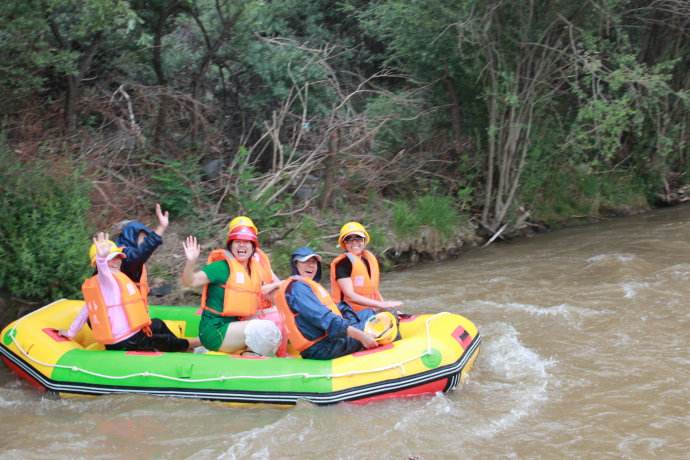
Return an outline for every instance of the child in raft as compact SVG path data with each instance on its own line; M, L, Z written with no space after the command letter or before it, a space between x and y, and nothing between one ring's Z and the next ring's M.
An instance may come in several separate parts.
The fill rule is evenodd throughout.
M96 266L96 274L84 282L82 290L86 304L68 330L60 333L68 338L73 339L88 319L95 339L109 350L172 351L186 351L197 347L200 343L198 339L183 339L176 336L170 331L161 319L150 319L147 306L139 290L133 281L120 271L122 261L126 256L122 249L109 240L106 233L98 232L89 251L92 265Z

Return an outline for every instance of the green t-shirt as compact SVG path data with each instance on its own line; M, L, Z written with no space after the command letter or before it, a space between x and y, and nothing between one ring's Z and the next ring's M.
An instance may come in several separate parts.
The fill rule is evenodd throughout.
M223 311L225 289L221 286L226 283L230 274L229 266L226 261L220 260L209 264L202 268L202 271L207 275L209 282L206 302L207 306L219 312L219 313Z
M218 350L222 343L227 331L229 324L240 319L235 316L220 316L208 310L204 310L200 321L199 330L199 337L204 347L210 350ZM206 302L208 307L220 313L223 309L225 289L221 286L226 283L230 274L229 265L224 261L218 261L207 265L201 269L209 279L207 298Z

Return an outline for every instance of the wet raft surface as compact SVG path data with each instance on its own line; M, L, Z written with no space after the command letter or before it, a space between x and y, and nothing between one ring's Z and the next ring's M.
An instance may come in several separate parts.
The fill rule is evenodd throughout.
M683 207L561 231L528 240L493 246L448 262L384 276L384 294L406 300L409 313L434 312L449 309L472 319L480 328L484 345L468 384L452 394L359 406L346 404L324 407L300 404L293 410L228 408L215 403L139 396L106 396L90 400L53 400L42 397L19 381L4 368L0 368L0 404L5 422L0 433L0 458L32 457L50 449L52 456L83 456L96 451L107 457L214 458L383 458L379 446L385 446L385 458L476 458L484 456L552 457L592 457L598 454L615 458L686 457L689 450L690 412L687 405L690 398L690 307L690 208Z

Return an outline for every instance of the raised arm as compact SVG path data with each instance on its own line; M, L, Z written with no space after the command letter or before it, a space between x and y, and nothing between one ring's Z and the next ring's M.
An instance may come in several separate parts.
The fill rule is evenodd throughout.
M159 203L156 203L156 213L158 220L158 224L155 230L154 230L159 236L163 236L163 234L167 228L169 224L169 215L168 211L163 212Z
M115 292L119 293L119 288L110 268L107 261L107 257L110 252L111 244L108 233L98 232L93 241L97 249L96 256L96 264L98 280L102 293L106 297L109 304L119 303L114 301L112 292Z
M183 246L186 258L181 280L182 285L188 287L200 287L209 283L209 279L205 272L199 270L195 271L196 262L200 254L200 247L197 240L194 236L188 236L183 243Z

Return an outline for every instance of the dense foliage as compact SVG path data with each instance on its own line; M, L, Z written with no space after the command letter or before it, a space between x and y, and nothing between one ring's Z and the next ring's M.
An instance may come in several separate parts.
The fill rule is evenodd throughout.
M79 172L69 172L71 168L39 161L31 165L20 165L13 161L4 146L0 145L0 254L0 286L25 298L32 299L54 299L78 294L83 280L89 273L87 250L91 233L86 223L90 202L88 198L88 185L79 179Z
M392 238L407 238L427 226L446 237L459 222L474 221L487 236L529 224L678 201L689 171L690 7L685 0L589 0L584 2L529 0L519 6L504 0L347 0L335 3L323 0L154 0L30 0L0 3L0 100L5 112L2 127L13 165L58 158L85 165L83 175L96 189L90 218L97 221L132 215L158 199L177 217L217 225L238 212L250 213L259 223L269 244L301 233L332 234L342 221L355 218L387 221ZM21 295L39 295L37 290L21 287ZM376 206L384 198L394 206Z

